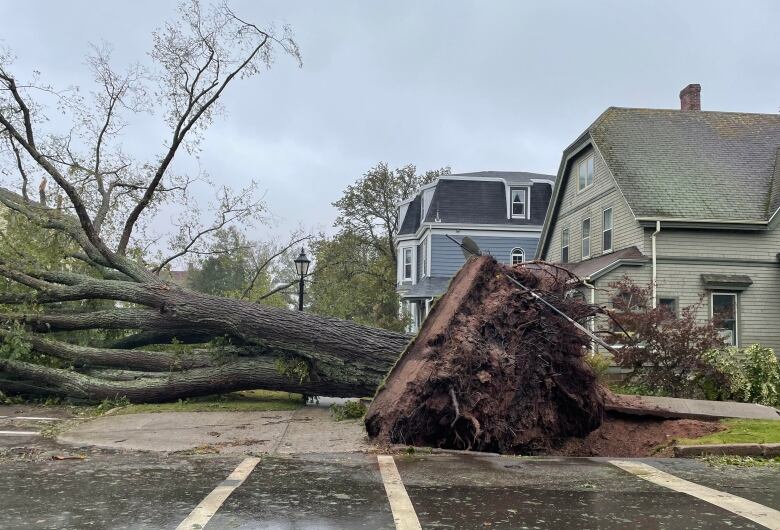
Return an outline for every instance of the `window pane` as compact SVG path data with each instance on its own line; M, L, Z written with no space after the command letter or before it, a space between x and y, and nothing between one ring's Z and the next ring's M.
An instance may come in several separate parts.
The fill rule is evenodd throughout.
M603 250L604 252L609 251L612 249L612 230L609 230L604 232L603 237Z
M731 293L713 293L712 298L712 315L715 325L719 330L726 341L728 345L736 345L737 321L736 295Z
M580 191L587 186L587 169L584 163L580 163L578 166L579 186Z
M658 302L658 306L663 309L669 312L673 316L677 317L677 300L673 298L659 298Z
M512 250L511 257L511 264L514 265L522 263L524 260L524 253L523 249L522 249L517 248Z
M613 227L613 223L612 208L604 210L603 216L604 230L611 230Z
M593 180L594 168L594 159L592 156L587 159L587 185L588 185L592 184Z
M525 215L526 190L522 189L516 189L512 191L512 215L518 216L517 215L521 216Z
M562 243L561 256L561 261L565 263L569 261L569 229L563 229L561 239Z

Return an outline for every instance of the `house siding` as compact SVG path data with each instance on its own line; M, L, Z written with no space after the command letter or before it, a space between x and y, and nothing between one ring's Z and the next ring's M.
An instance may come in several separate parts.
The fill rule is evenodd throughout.
M689 257L698 258L713 258L717 257L744 260L776 262L776 255L780 250L780 232L777 228L763 231L688 230L676 229L665 229L662 223L661 230L656 239L657 252L659 256ZM650 249L651 236L654 230L645 228L644 235L646 248Z
M553 262L561 262L561 231L565 228L569 228L569 262L577 262L582 260L582 234L581 229L582 221L587 218L591 218L591 258L600 255L603 251L603 211L608 208L613 209L613 221L612 252L636 245L642 252L644 248L644 236L642 227L638 224L602 158L597 151L590 149L572 161L568 170L563 195L560 200L560 206L550 231L550 242L542 259ZM577 165L579 161L594 153L594 171L593 184L581 192L577 192Z
M701 323L710 319L710 293L726 291L718 289L709 289L702 283L701 274L738 274L750 276L753 282L746 290L738 291L738 345L744 347L756 343L772 348L776 353L780 353L780 306L777 295L780 291L780 266L756 263L751 265L739 264L704 264L700 262L685 262L677 258L665 259L659 256L657 263L657 293L659 298L677 298L678 309L701 303L696 316ZM599 278L596 282L596 304L609 306L612 292L608 285L627 276L639 285L651 285L652 275L652 266L648 264L640 267L620 267Z
M519 247L525 251L526 260L532 259L536 252L539 239L538 235L521 237L515 236L469 236L479 247L483 253L488 253L503 263L510 263L512 249ZM452 276L458 271L465 261L462 249L443 234L432 234L431 239L431 276ZM460 242L464 235L452 235L453 239Z

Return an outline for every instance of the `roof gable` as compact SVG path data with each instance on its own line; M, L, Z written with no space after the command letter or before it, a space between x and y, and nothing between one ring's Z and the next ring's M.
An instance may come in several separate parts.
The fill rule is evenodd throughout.
M606 110L588 130L636 217L725 221L765 221L773 213L772 206L780 200L772 198L773 181L780 142L780 115L716 112L613 108Z

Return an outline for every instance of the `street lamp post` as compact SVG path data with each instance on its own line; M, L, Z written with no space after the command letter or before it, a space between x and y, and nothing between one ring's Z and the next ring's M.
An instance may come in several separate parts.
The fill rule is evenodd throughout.
M304 289L304 278L308 273L310 262L302 247L299 256L294 261L297 274L300 276L299 289L298 311L303 311Z

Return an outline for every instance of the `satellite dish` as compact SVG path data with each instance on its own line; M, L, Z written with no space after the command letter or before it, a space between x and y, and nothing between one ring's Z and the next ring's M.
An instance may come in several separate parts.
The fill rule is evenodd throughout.
M460 244L461 248L466 259L472 256L478 256L482 255L481 251L478 245L469 237L465 235L462 239Z

